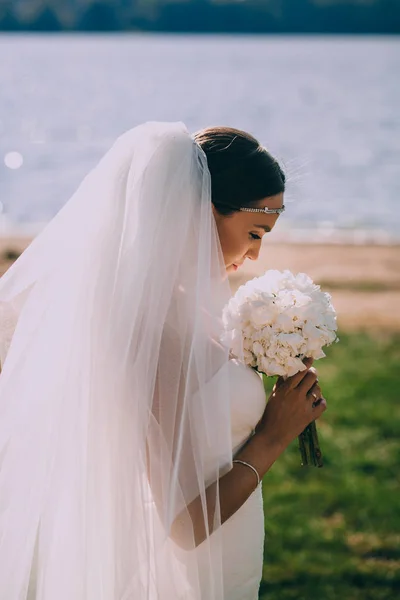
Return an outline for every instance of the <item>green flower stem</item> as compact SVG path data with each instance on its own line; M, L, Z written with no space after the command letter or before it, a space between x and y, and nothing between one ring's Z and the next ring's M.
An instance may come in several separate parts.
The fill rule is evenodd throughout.
M315 420L310 425L308 425L302 433L298 436L299 444L299 448L301 456L302 466L309 466L322 467L323 465L322 454L319 443ZM261 374L266 394L268 394L268 377L266 374L255 369L259 373Z
M302 466L310 466L321 467L323 466L322 453L319 444L318 435L315 420L309 425L308 425L298 438L299 442L299 448L302 460Z

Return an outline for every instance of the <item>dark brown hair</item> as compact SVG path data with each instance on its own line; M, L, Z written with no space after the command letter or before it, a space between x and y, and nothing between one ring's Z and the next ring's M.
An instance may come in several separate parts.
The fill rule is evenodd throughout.
M206 155L211 176L212 196L212 202L219 213L227 215L233 213L241 207L248 207L267 197L284 192L285 188L285 174L276 159L251 135L243 131L226 127L210 127L197 132L194 136L195 141L199 144Z

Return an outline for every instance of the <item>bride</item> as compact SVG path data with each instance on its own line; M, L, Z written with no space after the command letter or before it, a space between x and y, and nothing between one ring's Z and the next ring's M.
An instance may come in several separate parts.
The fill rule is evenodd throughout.
M261 378L220 344L222 309L231 296L226 274L239 268L245 259L257 260L263 235L272 229L283 208L284 176L276 160L249 134L228 128L210 128L190 136L183 123L147 123L124 133L85 179L72 198L0 280L0 359L3 369L0 379L0 599L14 600L256 600L262 572L264 531L261 479L292 440L327 408L323 398L316 407L313 394L322 398L315 371L309 361L305 371L277 385L266 407Z

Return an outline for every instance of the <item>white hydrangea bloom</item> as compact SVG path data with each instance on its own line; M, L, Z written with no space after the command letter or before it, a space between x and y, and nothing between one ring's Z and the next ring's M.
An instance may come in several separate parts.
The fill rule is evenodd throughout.
M289 271L270 270L260 277L255 278L241 286L225 308L223 314L224 331L223 342L229 346L234 354L243 358L245 363L268 375L291 376L304 369L303 358L310 357L317 359L324 357L323 347L332 344L337 338L336 312L331 302L331 296L320 289L306 274L302 273L295 276Z

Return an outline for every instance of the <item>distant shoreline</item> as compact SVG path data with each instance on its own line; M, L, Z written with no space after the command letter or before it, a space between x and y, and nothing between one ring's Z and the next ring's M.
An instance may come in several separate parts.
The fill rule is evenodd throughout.
M303 35L326 34L348 34L352 35L377 34L400 34L400 10L391 1L372 0L363 3L352 0L333 0L323 3L317 0L277 0L273 3L255 0L250 3L226 0L222 3L216 0L173 2L162 0L156 2L126 3L115 3L96 0L78 0L68 7L60 0L54 0L51 4L40 0L28 9L21 1L17 6L7 5L0 7L0 30L9 31L57 32L64 31L95 32L142 31L180 33L194 33L271 34L276 35L299 34Z
M233 290L249 279L263 273L268 269L289 270L295 273L305 272L326 291L330 292L338 315L339 329L346 331L358 331L362 330L382 334L390 334L400 331L400 269L400 245L366 245L299 243L284 243L277 241L263 245L258 261L246 261L242 269L230 278ZM0 236L0 277L8 268L33 239L29 237L10 237Z
M134 35L152 37L164 36L185 37L252 37L289 38L309 38L316 39L320 38L343 39L355 38L366 39L380 39L387 38L395 40L400 40L400 32L326 32L322 31L318 32L292 32L288 31L276 32L226 31L185 31L138 29L126 29L107 31L101 30L87 31L83 30L67 29L50 31L42 30L36 31L28 29L24 30L11 31L0 28L0 35L14 37L22 36L39 37L115 37L130 36Z
M388 232L381 228L377 229L347 228L323 227L313 226L309 228L276 228L273 232L268 235L268 243L279 244L333 245L364 246L400 246L400 237ZM11 223L1 218L0 213L0 242L5 239L14 240L18 239L22 240L31 239L35 237L46 227L47 223L29 224L19 225Z

